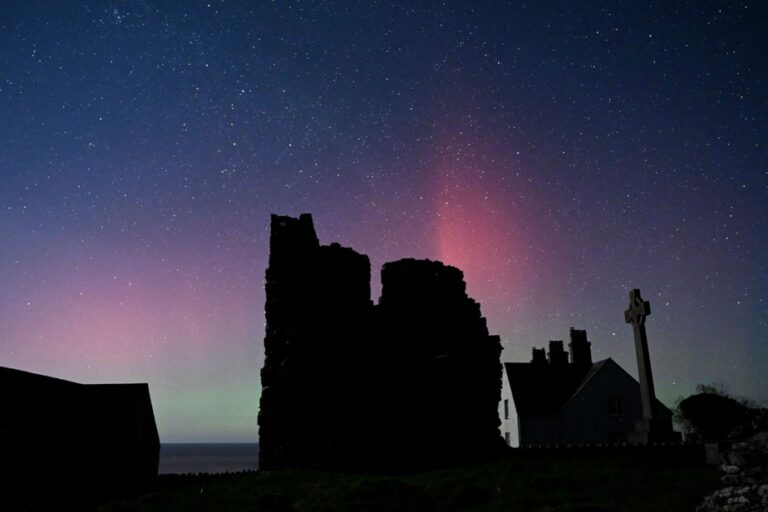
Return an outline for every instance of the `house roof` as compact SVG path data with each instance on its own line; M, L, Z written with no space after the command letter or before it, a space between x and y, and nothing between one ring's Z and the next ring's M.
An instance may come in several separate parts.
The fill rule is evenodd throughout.
M567 364L555 366L548 364L524 363L505 363L505 367L516 408L519 414L540 416L556 415L567 401L572 397L585 381L600 370L607 360L598 362L587 368Z
M586 368L567 364L559 366L553 366L549 364L521 363L504 363L505 369L518 414L533 416L555 416L571 401L605 368L609 365L614 365L627 375L632 381L638 382L615 362L610 358L597 362ZM667 414L671 414L668 408L657 399L655 405Z
M618 365L611 359L609 358L593 364L588 371L579 384L576 390L572 394L569 398L566 403L567 403L574 399L590 382L606 365L610 363Z

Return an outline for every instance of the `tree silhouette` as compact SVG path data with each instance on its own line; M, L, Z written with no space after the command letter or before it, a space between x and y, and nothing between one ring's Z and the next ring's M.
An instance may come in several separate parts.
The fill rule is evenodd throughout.
M680 401L676 411L676 420L684 426L694 438L703 441L719 441L729 439L741 439L768 427L766 410L755 405L745 400L738 400L725 392L721 386L715 385L698 385L697 393Z

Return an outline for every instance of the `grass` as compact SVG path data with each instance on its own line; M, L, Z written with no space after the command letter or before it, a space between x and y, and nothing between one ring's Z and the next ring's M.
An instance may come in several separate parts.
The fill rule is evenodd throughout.
M713 491L719 482L717 471L712 467L675 465L633 461L619 457L591 459L554 459L544 460L516 458L486 465L399 476L350 475L334 473L283 471L188 477L161 477L158 490L131 501L116 502L102 507L99 512L212 511L286 511L326 511L421 512L431 510L462 511L601 512L692 511L705 495Z

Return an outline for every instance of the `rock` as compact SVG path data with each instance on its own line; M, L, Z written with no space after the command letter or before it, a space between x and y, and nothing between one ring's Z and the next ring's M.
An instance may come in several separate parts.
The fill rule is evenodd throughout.
M768 457L768 435L764 433L759 433L742 442L734 443L724 457L730 463L722 465L720 469L724 474L721 480L726 486L705 498L702 504L697 508L697 512L763 512L768 510Z

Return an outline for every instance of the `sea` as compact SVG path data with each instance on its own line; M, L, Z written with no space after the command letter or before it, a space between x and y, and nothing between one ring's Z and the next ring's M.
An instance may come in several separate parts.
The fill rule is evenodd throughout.
M258 469L258 443L163 443L161 446L159 464L159 474L221 473L254 470Z

